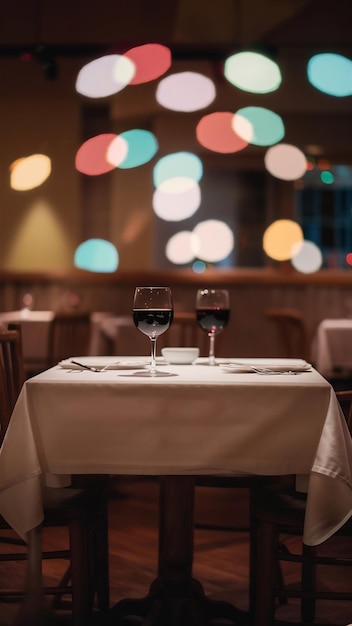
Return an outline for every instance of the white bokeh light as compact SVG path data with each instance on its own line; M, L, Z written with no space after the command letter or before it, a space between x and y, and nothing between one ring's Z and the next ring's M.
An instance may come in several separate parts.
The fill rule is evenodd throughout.
M293 246L291 264L299 272L307 274L316 272L321 268L323 261L323 256L321 251L317 245L310 241L304 240L304 241Z
M87 97L94 98L100 98L112 95L120 91L128 85L136 73L136 68L134 63L126 56L115 54L103 56L92 61L82 67L78 74L75 87L77 92Z
M156 100L164 107L175 111L188 112L200 110L210 105L216 97L216 91L213 81L209 78L199 73L193 72L182 72L170 75L160 81L156 93Z
M298 180L305 175L307 168L307 160L303 152L295 146L288 144L281 143L271 147L267 151L264 158L265 166L268 172L279 179L286 180Z
M254 134L254 130L253 125L251 122L241 115L236 113L233 117L232 123L232 127L236 134L240 136L243 139L250 143L252 139Z
M127 155L128 151L128 145L127 141L123 138L118 135L110 144L107 150L106 159L109 163L117 167L124 161Z
M224 222L210 219L199 223L197 225L193 230L193 233L198 236L199 248L196 255L202 260L212 263L222 261L233 251L234 245L234 236L232 231L228 225Z
M167 221L180 221L191 217L199 208L201 201L201 195L200 188L197 182L192 179L184 177L177 177L167 180L160 184L153 194L153 208L155 213L158 217Z
M199 241L197 236L193 233L189 231L180 231L170 238L166 245L165 252L167 259L174 264L186 264L192 262L197 254L199 247Z

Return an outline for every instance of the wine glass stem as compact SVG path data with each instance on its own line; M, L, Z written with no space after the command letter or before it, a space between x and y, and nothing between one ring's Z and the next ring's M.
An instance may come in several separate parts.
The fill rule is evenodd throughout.
M209 354L209 364L211 365L215 365L215 351L214 353L215 345L215 335L213 334L210 335Z
M156 338L151 338L151 365L150 372L153 376L156 372Z

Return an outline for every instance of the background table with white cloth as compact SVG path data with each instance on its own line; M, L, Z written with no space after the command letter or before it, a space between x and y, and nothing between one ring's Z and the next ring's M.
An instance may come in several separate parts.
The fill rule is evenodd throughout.
M50 310L33 310L26 308L15 311L0 312L0 323L6 326L10 323L17 323L21 324L24 362L26 372L37 371L47 368L48 350L49 327L54 315L54 311ZM110 317L111 313L97 311L91 313L91 339L89 349L89 354L97 354L97 328L105 318Z
M352 319L346 319L325 319L319 325L314 336L312 348L312 359L318 371L327 378L352 376Z

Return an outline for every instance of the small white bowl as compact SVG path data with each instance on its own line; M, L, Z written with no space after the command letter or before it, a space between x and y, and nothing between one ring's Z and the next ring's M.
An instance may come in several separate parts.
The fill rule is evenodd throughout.
M198 347L165 347L161 349L161 351L163 357L168 363L173 364L192 364L199 356L200 351Z

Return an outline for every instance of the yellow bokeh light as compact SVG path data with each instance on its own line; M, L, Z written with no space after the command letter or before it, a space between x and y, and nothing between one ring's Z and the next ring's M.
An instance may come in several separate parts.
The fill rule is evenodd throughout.
M271 258L278 261L282 261L291 259L294 253L294 246L303 241L303 231L298 223L287 219L282 219L274 222L267 228L263 236L263 248L266 254Z
M51 161L48 156L41 154L34 154L28 157L17 159L10 167L10 184L12 189L22 191L33 189L41 185L49 176L51 172Z

